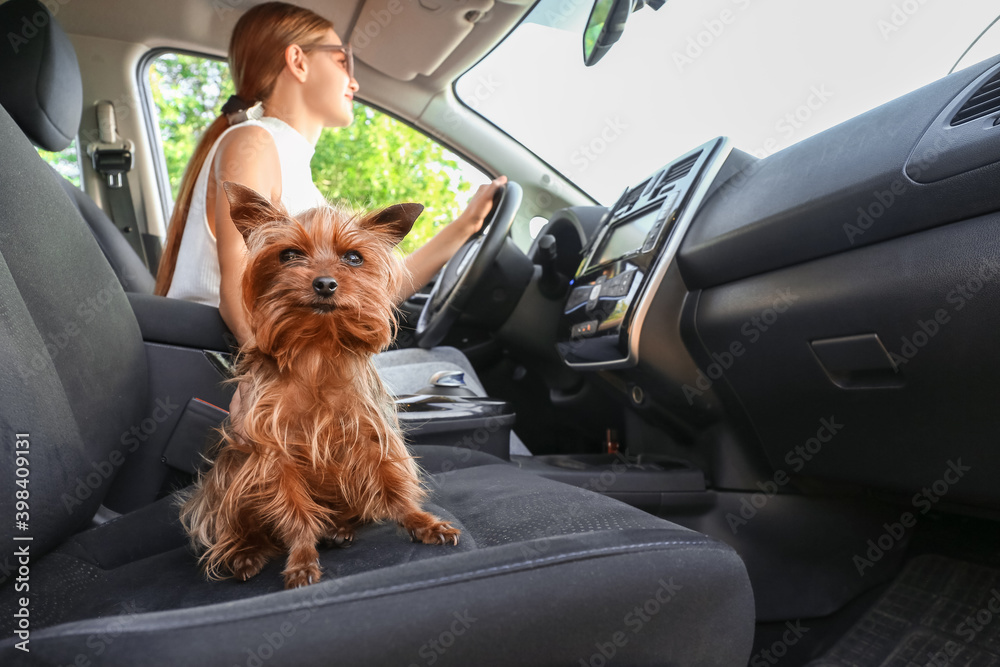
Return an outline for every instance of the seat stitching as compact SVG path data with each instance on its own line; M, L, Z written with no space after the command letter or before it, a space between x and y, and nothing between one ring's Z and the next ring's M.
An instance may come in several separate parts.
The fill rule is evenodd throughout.
M446 582L474 577L507 570L525 568L559 560L567 560L571 558L595 555L607 552L617 552L621 553L638 550L646 547L665 546L696 545L714 547L713 542L688 540L688 541L654 542L614 547L607 547L558 555L532 560L491 567L464 573L449 575L435 579L408 583L339 596L338 600L366 597L374 597L384 594L415 587L421 587Z
M329 598L308 600L282 605L274 605L266 610L246 610L249 612L222 619L199 619L191 622L189 615L178 622L157 625L156 631L188 627L194 622L203 627L247 620L312 608L321 608L337 602L371 599L406 590L418 590L435 584L461 581L510 570L521 570L534 566L560 561L567 561L595 555L632 553L651 547L688 546L700 546L715 550L729 548L713 540L679 540L652 542L580 551L492 567L426 580L339 595L332 593ZM198 609L198 607L154 611L148 614L172 614L176 612L189 613ZM153 629L138 623L131 628L137 633L149 632ZM105 618L82 619L76 623L102 622ZM56 625L38 631L43 633L60 627ZM319 593L322 589L310 587L304 592L315 591ZM238 600L221 603L228 607ZM90 631L84 628L71 633ZM266 595L242 600L247 601Z

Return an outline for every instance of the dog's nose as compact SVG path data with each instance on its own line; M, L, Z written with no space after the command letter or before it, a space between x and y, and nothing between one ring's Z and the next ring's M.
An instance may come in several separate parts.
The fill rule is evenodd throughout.
M313 282L313 289L320 297L328 297L333 295L339 285L333 277L318 277Z

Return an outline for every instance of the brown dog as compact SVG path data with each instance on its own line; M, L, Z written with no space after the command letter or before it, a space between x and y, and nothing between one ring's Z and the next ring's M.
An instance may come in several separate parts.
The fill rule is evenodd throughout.
M333 207L315 208L293 219L255 191L230 181L224 184L230 202L232 219L246 240L248 253L241 291L253 338L242 347L237 367L242 405L225 426L212 469L202 475L182 503L181 518L208 578L234 577L245 580L257 574L269 559L288 551L284 580L286 589L314 583L320 579L317 543L351 544L356 526L369 521L395 520L416 540L429 544L457 543L460 531L421 509L425 493L418 480L416 466L401 437L394 406L373 365L371 357L391 342L395 325L395 298L403 269L394 247L407 234L423 207L417 204L399 204L359 218Z

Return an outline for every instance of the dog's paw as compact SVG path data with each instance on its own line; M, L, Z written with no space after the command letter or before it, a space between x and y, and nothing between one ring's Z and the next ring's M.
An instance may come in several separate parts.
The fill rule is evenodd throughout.
M289 565L283 572L284 581L286 589L293 589L313 584L320 581L322 573L318 560L302 565Z
M267 558L261 553L253 553L255 554L241 555L236 557L231 568L234 577L239 581L245 581L258 574L267 562Z
M346 548L352 546L355 538L355 531L351 528L337 528L332 534L322 537L319 544L323 548L329 548L333 547Z
M418 541L426 544L443 545L448 544L457 546L461 531L442 521L436 521L429 525L408 530L413 541Z

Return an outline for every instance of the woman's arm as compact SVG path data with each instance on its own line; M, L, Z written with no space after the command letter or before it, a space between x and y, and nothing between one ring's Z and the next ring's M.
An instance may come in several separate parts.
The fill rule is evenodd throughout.
M463 213L422 246L406 257L405 264L409 272L409 280L404 281L397 296L397 302L403 302L430 280L472 235L481 228L492 207L492 199L497 189L508 181L505 176L500 176L488 184L480 186Z
M241 293L242 274L245 268L246 245L241 233L237 230L230 215L230 205L223 186L226 181L237 182L268 196L273 201L281 201L281 177L279 157L273 138L263 127L249 125L230 132L220 143L213 165L206 209L209 213L209 223L216 236L221 278L220 291L220 314L242 347L251 336ZM241 407L241 387L237 386L229 407L231 414L239 414ZM238 420L230 420L236 435L242 437Z
M214 211L214 230L216 236L221 278L220 291L220 315L242 346L250 338L250 331L242 301L241 288L242 277L245 266L246 244L230 216L230 205L223 187L224 182L233 181L251 188L277 202L281 196L281 176L278 152L271 134L263 127L247 125L229 133L220 144L213 164L214 184L210 181L209 210Z

